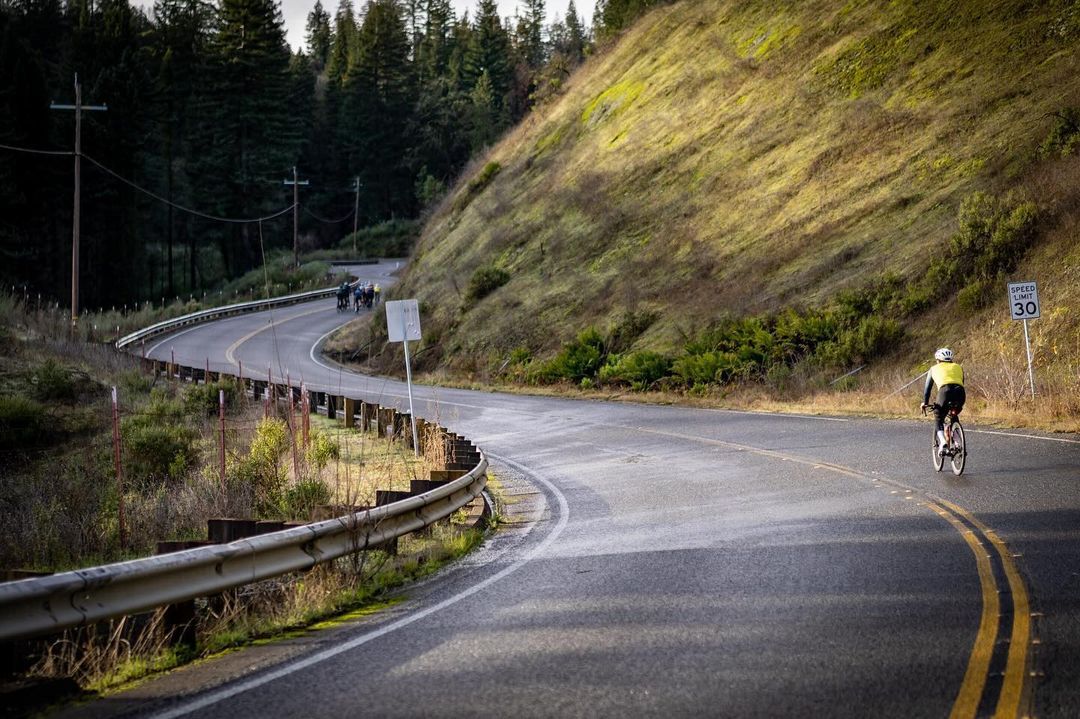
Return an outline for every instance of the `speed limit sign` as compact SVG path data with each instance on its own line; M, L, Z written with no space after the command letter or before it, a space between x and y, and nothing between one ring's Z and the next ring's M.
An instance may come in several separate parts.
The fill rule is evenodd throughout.
M1040 309L1036 282L1025 282L1009 283L1008 288L1011 316L1013 320L1023 320L1040 318Z

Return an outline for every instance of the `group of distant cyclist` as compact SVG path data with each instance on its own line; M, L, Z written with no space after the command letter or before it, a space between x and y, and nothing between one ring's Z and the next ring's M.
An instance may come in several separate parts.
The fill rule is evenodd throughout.
M337 310L340 312L349 310L350 293L352 297L354 312L359 312L362 308L371 309L378 304L381 291L380 285L369 282L357 282L355 286L351 286L347 281L340 284L337 291Z

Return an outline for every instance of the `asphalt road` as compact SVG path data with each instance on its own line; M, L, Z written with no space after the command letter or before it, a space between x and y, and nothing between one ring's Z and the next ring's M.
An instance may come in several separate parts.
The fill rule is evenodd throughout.
M517 519L458 567L410 591L408 600L383 614L273 650L258 649L185 670L80 709L82 716L114 715L267 717L290 716L663 716L802 717L1080 716L1080 439L967 426L971 457L963 477L934 473L929 462L930 423L827 418L517 396L416 386L416 411L470 437L483 449L514 499ZM325 301L198 326L156 343L150 356L225 369L242 363L245 376L303 377L310 386L407 408L403 383L342 372L312 350L319 340L348 318Z

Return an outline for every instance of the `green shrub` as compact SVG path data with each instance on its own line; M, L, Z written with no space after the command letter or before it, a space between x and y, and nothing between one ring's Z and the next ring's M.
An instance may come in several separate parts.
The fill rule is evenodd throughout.
M773 355L774 360L769 369L776 366L793 364L813 354L814 350L823 342L835 337L839 330L839 321L834 313L810 312L802 315L789 308L776 317L774 324L775 345Z
M184 425L159 423L138 418L133 418L122 421L123 456L126 463L126 476L137 486L146 486L164 481L175 481L182 478L189 467L193 466L197 456L195 445L197 433Z
M951 238L944 254L933 259L925 279L909 291L899 305L912 312L923 309L959 288L965 310L972 311L985 305L991 295L987 288L992 283L1004 284L1004 276L1015 269L1036 238L1038 215L1035 203L1003 200L983 192L977 192L964 200L959 211L960 230Z
M415 191L416 197L421 208L427 208L435 204L446 192L446 187L445 183L431 175L424 166L418 175L415 184Z
M841 332L836 339L822 343L815 355L825 366L842 367L865 363L887 352L904 338L904 330L896 320L875 315L861 318L856 326Z
M168 395L166 391L160 388L152 391L149 404L140 411L139 416L145 421L159 423L184 423L187 418L184 402Z
M1080 109L1074 108L1066 108L1054 114L1055 122L1050 132L1041 145L1038 153L1041 158L1066 157L1075 153L1080 147Z
M512 350L508 359L508 363L512 365L524 365L531 361L532 357L532 353L527 347L518 347Z
M506 270L490 266L479 268L473 273L466 291L466 300L471 303L478 301L505 284L510 280L511 276Z
M973 313L987 304L991 291L996 283L987 279L977 279L959 291L957 295L957 302L959 307L966 312Z
M457 213L463 211L473 199L481 193L501 171L501 165L497 162L492 161L486 164L483 169L472 178L454 202L454 209Z
M285 515L291 518L305 519L311 516L316 506L323 504L329 504L331 499L331 492L329 486L322 479L309 479L290 487L285 491L282 508Z
M77 387L72 378L70 370L53 359L48 358L32 372L31 379L34 395L39 400L70 400L75 398L77 394Z
M396 219L386 221L376 225L358 230L355 236L351 233L340 242L335 254L339 255L344 251L350 258L353 254L352 249L354 242L361 257L404 257L410 254L413 245L419 236L422 224L417 220L404 220Z
M606 354L603 338L595 328L589 328L579 334L577 338L566 346L551 360L545 364L540 373L541 377L549 381L567 380L577 383L586 378L594 378L602 365Z
M664 355L650 351L642 351L619 356L610 356L608 363L603 366L598 374L601 382L628 384L635 389L646 389L668 375L672 366L672 360Z
M692 387L727 381L735 374L738 366L738 358L734 353L722 352L706 352L694 354L687 354L675 359L672 365L671 372L682 380L684 384Z
M306 462L309 468L317 472L325 467L330 461L340 457L340 446L323 432L313 430L310 435L308 447L306 453Z
M125 394L140 395L150 393L153 383L151 376L143 372L131 370L121 374L119 380L119 385Z
M220 399L218 394L224 389L226 413L232 414L238 411L240 402L242 397L239 383L232 379L223 379L214 383L199 385L191 385L185 388L183 400L184 412L193 417L200 417L218 416Z
M19 450L36 448L48 443L50 439L49 423L46 418L44 406L32 400L19 396L0 396L0 448Z
M493 161L486 164L482 170L469 182L468 189L475 194L481 191L498 175L502 168L498 162Z
M145 407L121 420L121 435L127 476L140 486L182 479L187 470L195 465L198 455L196 444L199 434L188 425L183 402L170 396L162 389L153 390L149 403Z
M239 486L253 496L256 512L263 516L273 516L281 511L284 500L284 491L288 478L285 456L291 444L288 428L284 421L276 418L265 418L259 422L247 454L234 461L227 469L229 481Z

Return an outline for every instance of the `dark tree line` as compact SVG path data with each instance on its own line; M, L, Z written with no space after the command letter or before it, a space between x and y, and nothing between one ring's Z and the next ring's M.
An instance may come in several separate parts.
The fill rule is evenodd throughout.
M74 112L50 109L50 102L72 104L77 74L85 104L108 104L108 111L82 114L82 304L90 308L198 292L257 265L266 249L292 246L292 213L259 222L222 222L267 217L292 204L292 188L283 184L294 168L311 184L301 190L301 235L308 246L329 246L350 232L358 182L360 226L416 215L442 194L468 160L556 88L584 56L589 38L572 4L566 17L545 26L544 0L524 0L517 19L499 18L495 0L479 0L473 16L456 17L448 0L370 0L360 9L345 0L331 13L317 1L308 17L305 49L293 54L287 45L279 4L274 0L158 0L149 14L122 0L0 0L0 146L0 217L0 280L64 302L70 277L73 157L11 150L73 151Z
M628 27L637 19L653 8L672 2L674 0L596 0L593 21L596 35L602 39L615 35L622 30Z

